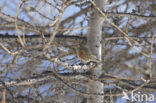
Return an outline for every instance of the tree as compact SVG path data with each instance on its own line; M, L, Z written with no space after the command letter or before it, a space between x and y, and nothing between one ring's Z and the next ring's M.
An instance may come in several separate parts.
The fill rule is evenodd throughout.
M155 5L155 0L141 1L127 0L123 1L115 0L86 0L20 0L15 0L13 4L8 0L1 0L0 23L0 69L1 73L0 86L1 94L0 98L3 103L13 102L14 103L24 102L51 103L104 103L125 102L142 101L153 101L154 94L156 90L155 69L156 68L155 61L156 45L155 36L156 38L155 30L156 26ZM87 63L83 62L79 56L77 55L80 45L87 46L90 51L100 62L91 61Z

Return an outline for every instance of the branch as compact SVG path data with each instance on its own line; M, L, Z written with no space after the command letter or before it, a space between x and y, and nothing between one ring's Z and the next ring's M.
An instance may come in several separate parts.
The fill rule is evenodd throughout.
M103 11L104 14L106 14L106 16L119 16L133 18L140 18L145 20L156 19L156 16L149 16L141 15L132 13L128 13L116 12L118 13L114 12L105 12Z

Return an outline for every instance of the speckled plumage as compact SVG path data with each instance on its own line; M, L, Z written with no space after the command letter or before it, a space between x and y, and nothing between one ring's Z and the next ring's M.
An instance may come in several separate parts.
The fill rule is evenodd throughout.
M95 62L100 62L94 54L93 56L93 54L89 48L86 44L80 44L76 51L77 52L77 56L85 63L92 62L90 61Z

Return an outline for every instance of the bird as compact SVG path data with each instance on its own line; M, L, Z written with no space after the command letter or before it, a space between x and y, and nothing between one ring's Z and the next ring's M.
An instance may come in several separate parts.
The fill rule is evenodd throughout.
M94 62L99 63L100 61L101 60L97 59L97 57L93 54L88 46L88 45L81 43L80 43L78 47L76 49L77 56L85 63Z

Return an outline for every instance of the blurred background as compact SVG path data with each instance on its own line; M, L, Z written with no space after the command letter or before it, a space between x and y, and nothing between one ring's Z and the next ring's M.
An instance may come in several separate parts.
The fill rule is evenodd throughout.
M136 96L136 102L138 101L142 103L147 101L151 103L155 101L149 99L150 95L156 96L156 79L155 75L156 71L156 0L108 0L101 11L107 16L104 20L102 28L102 70L103 74L99 79L87 73L81 69L73 69L74 64L83 66L84 64L76 54L75 48L78 48L79 44L87 40L88 31L90 28L88 24L92 18L91 11L95 8L89 0L1 0L0 3L0 100L4 103L80 103L86 103L86 100L95 95L101 95L94 93L89 93L87 90L89 80L99 81L104 84L104 103L131 103L131 100L122 99L123 92L126 92L130 96L132 91L136 92L138 95L147 94L147 98L145 98L141 101L138 100L139 96ZM115 25L114 27L111 23Z

